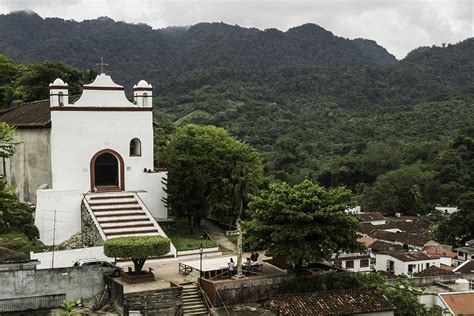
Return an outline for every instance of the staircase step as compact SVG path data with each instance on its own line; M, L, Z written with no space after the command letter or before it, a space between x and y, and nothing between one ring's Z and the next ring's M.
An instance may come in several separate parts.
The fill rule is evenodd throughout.
M118 211L106 211L98 213L94 213L96 217L106 217L125 216L142 215L146 215L144 211L142 210L120 210Z
M157 230L153 225L151 222L151 227L150 225L138 227L128 227L124 228L116 227L107 228L103 228L103 230L106 235L111 234L118 232L124 232L128 233L129 232L136 232L149 231L147 232L157 231Z
M144 229L137 229L139 228L133 229L134 228L128 229L117 230L111 231L107 230L103 230L105 235L108 237L110 236L125 235L140 235L144 233L155 233L159 234L157 229L155 228L150 229L150 228L145 227Z
M121 237L138 236L160 236L160 235L155 229L155 232L141 232L137 234L135 233L126 233L120 234L114 235L116 234L110 235L106 235L107 239L109 239ZM150 257L149 259L151 259Z
M97 219L101 226L103 225L101 224L112 223L124 223L131 222L129 223L140 221L149 221L149 218L145 215L132 215L130 216L122 216L98 217Z
M88 201L107 200L121 198L134 198L133 194L99 194L96 196L97 195L88 196Z
M105 205L101 205L91 206L91 208L94 212L96 211L107 210L111 210L130 209L142 209L140 205L137 203L125 203L123 204Z
M89 202L90 207L91 206L104 205L110 205L128 203L138 203L136 199L132 198L130 198L124 197L126 198L122 198L104 199L94 200Z
M114 222L108 223L100 222L100 226L104 229L111 228L121 228L136 227L153 226L153 223L147 218L146 220L134 221L118 222Z

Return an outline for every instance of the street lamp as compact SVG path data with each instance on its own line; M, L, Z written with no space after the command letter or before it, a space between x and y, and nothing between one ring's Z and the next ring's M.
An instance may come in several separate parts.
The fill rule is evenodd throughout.
M201 279L203 274L202 271L202 262L203 250L203 246L201 242L200 247L200 252L199 250L200 256L200 277Z

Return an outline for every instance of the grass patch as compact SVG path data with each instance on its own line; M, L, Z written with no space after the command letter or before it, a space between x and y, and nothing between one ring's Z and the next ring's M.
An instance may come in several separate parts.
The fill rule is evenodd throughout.
M194 232L192 235L190 234L187 222L182 220L177 220L175 223L166 229L167 234L178 251L183 251L188 250L199 249L202 243L202 248L209 248L216 247L216 243L213 241L208 239L204 231L199 227L194 227Z

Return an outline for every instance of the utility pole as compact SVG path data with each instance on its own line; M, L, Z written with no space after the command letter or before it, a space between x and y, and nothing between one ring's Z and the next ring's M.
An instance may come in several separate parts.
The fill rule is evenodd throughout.
M240 218L236 221L237 235L237 278L241 278L243 277L242 272L242 231L241 227Z
M56 210L54 210L53 228L53 237L52 254L52 269L54 269L54 257L55 245L55 241L56 225Z

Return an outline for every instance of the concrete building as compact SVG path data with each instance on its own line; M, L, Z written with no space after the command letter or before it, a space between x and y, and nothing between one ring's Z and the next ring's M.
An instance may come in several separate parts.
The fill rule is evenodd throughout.
M376 258L375 271L386 271L394 273L394 275L401 275L412 276L432 266L440 267L441 262L440 257L429 255L421 251L409 251L405 252L384 252L376 254Z
M365 253L341 253L331 259L331 262L338 267L354 272L366 272L371 271L372 265L372 261L376 261L371 256L370 251Z
M455 206L438 206L440 207L435 207L436 210L439 211L444 214L449 215L451 214L459 211L459 208Z

